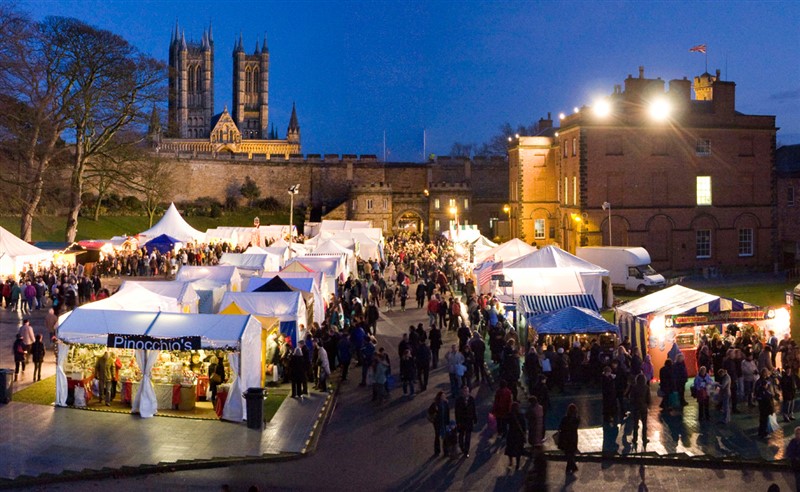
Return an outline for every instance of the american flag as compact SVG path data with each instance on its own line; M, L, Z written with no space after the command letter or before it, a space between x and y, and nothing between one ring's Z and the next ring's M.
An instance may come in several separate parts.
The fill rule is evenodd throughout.
M491 281L491 276L497 271L502 270L502 262L496 263L493 258L485 261L475 271L477 275L478 283L479 287L480 286L487 284Z
M689 52L697 52L705 54L707 49L706 44L701 44L693 47L689 49Z

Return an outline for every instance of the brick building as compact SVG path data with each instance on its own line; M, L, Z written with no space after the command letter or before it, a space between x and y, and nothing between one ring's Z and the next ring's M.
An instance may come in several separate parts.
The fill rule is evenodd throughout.
M514 138L509 144L509 194L512 204L512 227L517 235L540 244L557 243L572 253L578 245L620 245L643 246L650 252L655 268L665 271L748 271L772 269L776 260L777 233L775 155L775 116L745 115L735 110L735 83L721 80L719 71L714 75L705 73L691 80L671 80L666 91L663 79L647 79L641 66L637 78L630 76L611 95L562 118L558 131L548 130L544 119L540 136Z
M783 268L798 268L800 261L800 203L797 194L800 189L800 145L784 145L777 149L776 154L777 186L777 209L781 250L780 260Z

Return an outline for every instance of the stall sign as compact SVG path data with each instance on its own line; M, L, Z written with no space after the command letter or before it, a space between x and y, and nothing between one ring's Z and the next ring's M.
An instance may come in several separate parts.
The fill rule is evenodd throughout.
M667 326L708 324L722 322L733 322L747 320L763 320L765 317L765 312L761 310L751 310L749 311L730 311L717 313L699 314L683 316L674 316L668 318Z
M174 338L156 338L144 335L122 334L109 334L107 344L108 348L149 350L182 351L198 350L202 348L200 336L189 336Z

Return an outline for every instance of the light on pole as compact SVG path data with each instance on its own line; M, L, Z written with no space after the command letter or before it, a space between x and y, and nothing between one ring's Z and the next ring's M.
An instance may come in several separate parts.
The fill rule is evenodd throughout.
M508 219L508 224L509 236L514 237L514 234L512 233L511 220L510 216L511 214L511 208L509 204L505 204L503 207L503 213L504 211L507 215Z
M288 192L290 195L290 211L289 248L289 258L293 257L292 256L292 247L293 225L293 208L294 195L299 194L299 183L288 188Z
M611 206L610 202L605 201L602 205L603 210L608 212L608 234L609 246L612 246L612 242L611 221Z

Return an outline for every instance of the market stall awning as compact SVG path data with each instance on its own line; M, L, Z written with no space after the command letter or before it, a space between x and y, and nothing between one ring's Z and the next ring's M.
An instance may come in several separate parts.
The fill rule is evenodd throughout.
M619 328L615 325L608 322L595 312L581 307L572 306L556 311L539 314L528 318L529 325L535 329L538 334L596 334L612 332L619 335Z
M556 311L569 307L575 306L589 309L595 312L599 311L597 304L591 294L565 294L563 295L526 295L520 296L518 303L520 306L522 315L527 316Z

